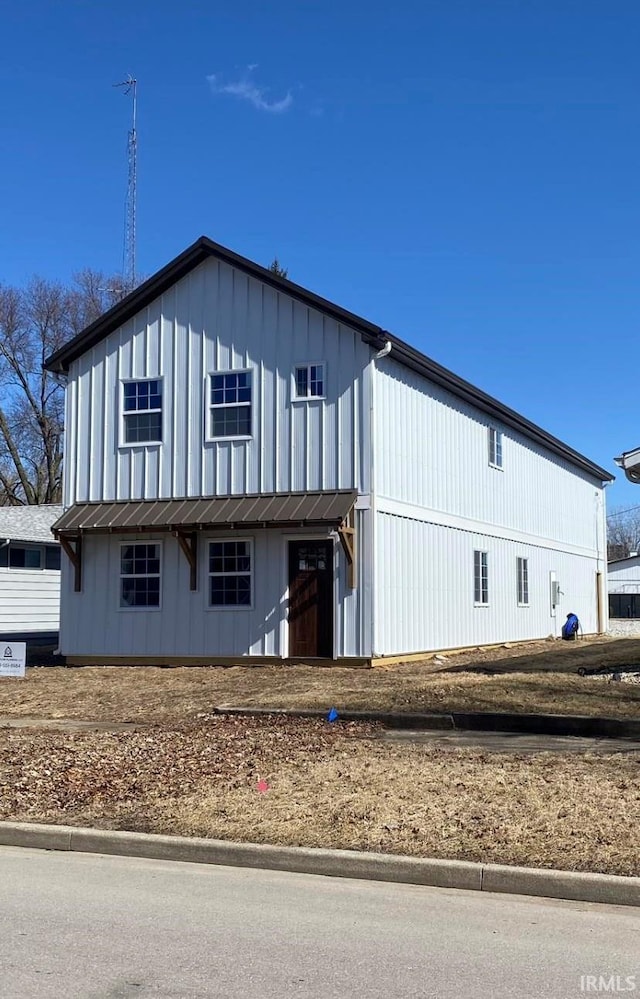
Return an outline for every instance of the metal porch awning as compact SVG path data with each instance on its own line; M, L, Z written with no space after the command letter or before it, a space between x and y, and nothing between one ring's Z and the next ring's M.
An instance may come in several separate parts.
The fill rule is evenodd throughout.
M258 494L195 499L94 502L74 504L51 527L76 570L75 589L81 589L82 536L87 534L172 533L177 537L191 568L191 587L196 588L196 568L197 534L202 531L278 528L332 528L338 530L350 565L350 576L353 580L353 548L354 528L352 517L357 494L354 490Z

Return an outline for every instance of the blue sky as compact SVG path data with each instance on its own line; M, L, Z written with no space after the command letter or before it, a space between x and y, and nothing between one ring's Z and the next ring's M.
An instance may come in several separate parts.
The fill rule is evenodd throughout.
M634 390L640 313L640 60L640 7L632 0L501 0L367 0L280 0L276 3L112 0L107 4L26 0L3 10L0 282L21 284L33 273L64 280L84 265L114 273L121 267L129 100L111 85L131 73L139 79L138 263L148 276L202 233L265 265L277 254L295 281L386 327L613 471L613 455L640 444L640 419ZM608 494L609 507L640 504L640 489L619 478Z

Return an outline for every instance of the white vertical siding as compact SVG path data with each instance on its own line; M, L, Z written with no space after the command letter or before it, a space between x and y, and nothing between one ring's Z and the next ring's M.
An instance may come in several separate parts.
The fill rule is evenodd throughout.
M375 509L374 650L379 655L545 637L559 632L567 612L576 612L586 633L598 631L596 573L606 573L605 506L603 485L577 468L421 376L401 366L392 356L377 361L375 375L373 496ZM487 607L473 607L473 550L489 552L490 601ZM529 559L530 607L517 607L516 557ZM503 468L497 469L489 465L489 426L503 433ZM555 617L550 612L549 577L555 571L563 596ZM601 627L606 628L607 609L603 600Z
M60 616L60 572L53 570L32 570L0 568L0 635L24 633L58 632Z
M377 362L375 421L375 490L378 496L405 502L424 509L443 512L490 525L497 525L594 551L598 545L603 556L603 486L582 471L421 376L394 361L392 355ZM503 431L503 469L491 468L488 459L488 426Z
M252 608L208 609L207 535L199 537L199 565L198 590L189 589L189 568L176 540L170 535L144 535L140 540L158 540L162 546L161 609L119 609L120 540L137 540L131 534L125 538L103 535L85 536L83 550L83 588L81 594L73 591L73 574L67 559L63 560L63 591L64 609L59 646L64 654L82 656L144 656L205 657L215 662L215 657L254 656L286 656L288 651L287 601L288 540L295 535L272 530L251 534L230 533L230 538L249 537L254 542L253 603ZM352 590L347 587L346 560L338 540L334 538L335 566L334 588L336 596L334 627L336 656L356 657L370 654L369 636L364 634L360 625L362 613L361 602L371 587L365 552L359 552L359 588ZM365 520L369 511L358 511L358 519ZM305 537L305 532L297 532L295 538Z
M578 614L584 633L597 631L596 564L595 559L548 548L389 514L379 513L376 520L375 654L386 655L541 638L558 634L568 612ZM488 605L474 606L474 550L488 552ZM517 557L528 559L529 606L517 606ZM554 618L550 612L550 572L555 572L561 589L561 601Z
M144 310L71 365L67 401L67 458L65 480L65 505L89 501L183 497L280 491L355 488L368 492L369 447L362 436L368 432L369 406L364 375L371 354L358 333L226 264L210 258L194 270ZM205 441L208 372L243 368L251 370L253 387L252 411L253 437L248 441ZM159 378L163 380L163 444L120 446L120 383L125 378ZM320 360L326 364L326 399L306 402L291 402L292 379L294 364Z

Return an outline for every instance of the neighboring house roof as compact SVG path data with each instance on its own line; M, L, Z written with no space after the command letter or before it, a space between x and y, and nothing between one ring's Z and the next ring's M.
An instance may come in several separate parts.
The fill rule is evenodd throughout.
M614 476L516 412L440 365L389 332L261 266L202 236L182 253L45 361L45 368L60 373L68 372L70 364L147 306L179 280L208 258L213 257L226 263L358 331L364 341L376 349L382 349L388 341L392 344L391 356L407 367L421 374L450 392L603 482L612 481Z
M624 452L618 457L614 458L615 463L624 470L626 478L635 484L640 484L640 446L630 451Z
M187 530L268 527L294 527L332 524L338 526L347 518L357 498L357 492L349 489L325 492L296 492L195 499L98 502L77 504L67 510L55 525L56 534L73 535L81 531L104 532Z
M614 567L612 566L621 567L625 563L638 562L640 559L640 555L632 555L619 559L608 560L608 567Z
M57 543L51 532L51 527L62 514L63 506L50 504L49 505L17 506L0 506L0 540L7 540L37 543L47 542Z

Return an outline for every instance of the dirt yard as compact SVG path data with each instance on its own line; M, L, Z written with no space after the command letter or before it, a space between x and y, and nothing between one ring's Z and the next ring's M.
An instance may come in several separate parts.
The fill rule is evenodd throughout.
M640 873L636 830L640 823L639 752L616 755L502 754L380 741L375 726L340 722L212 716L193 724L143 728L132 732L66 732L0 728L0 818L212 837L264 843L331 847L635 875Z
M0 679L0 715L113 721L184 722L220 706L263 706L267 707L410 711L512 711L616 717L640 717L640 686L577 675L578 668L595 669L640 663L640 640L585 639L577 643L543 642L434 657L423 662L365 669L305 666L180 667L176 668L126 667L68 669L59 667L28 669L26 680Z
M23 728L0 727L0 818L193 835L267 843L348 848L625 874L640 874L636 830L640 820L639 754L504 753L381 740L374 725L275 718L231 718L211 713L223 705L446 711L451 710L515 710L627 717L640 715L640 685L579 676L575 670L628 666L640 661L640 641L599 639L575 644L546 642L437 657L424 662L368 669L322 668L305 666L70 669L30 668L25 680L0 679L0 716L35 721ZM71 719L101 722L106 731L47 730L36 719Z

